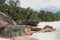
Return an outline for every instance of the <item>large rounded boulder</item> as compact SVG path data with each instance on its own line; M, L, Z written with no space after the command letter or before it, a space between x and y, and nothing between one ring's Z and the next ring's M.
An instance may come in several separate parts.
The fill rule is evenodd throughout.
M9 25L16 25L16 23L13 19L1 12L0 13L0 28L5 27Z
M9 37L10 38L11 37L22 36L26 35L25 30L26 26L24 25L10 25L6 27L1 31L2 38L3 37Z

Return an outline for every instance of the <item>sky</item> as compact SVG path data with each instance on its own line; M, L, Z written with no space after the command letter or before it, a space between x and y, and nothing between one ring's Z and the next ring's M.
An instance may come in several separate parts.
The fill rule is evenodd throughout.
M20 6L24 8L30 7L37 10L42 9L55 11L58 10L60 10L60 0L20 0L21 4Z

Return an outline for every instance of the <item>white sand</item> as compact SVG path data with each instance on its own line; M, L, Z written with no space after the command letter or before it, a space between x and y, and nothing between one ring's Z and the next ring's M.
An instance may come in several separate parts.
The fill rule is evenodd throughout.
M1 40L9 40L11 39L1 38L0 39Z
M37 38L38 40L60 40L60 36L59 36L59 39L56 38L57 31L53 31L53 32L47 32L47 33L34 33L32 36L32 37ZM58 29L60 30L60 21L56 21L56 22L41 22L37 25L39 28L43 28L45 25L49 25L52 26L57 29L56 30L58 30ZM59 34L60 35L60 34ZM58 37L58 36L57 37Z
M40 22L37 26L37 27L42 28L46 25L49 25L57 29L59 26L60 28L60 21L55 21L53 22Z
M55 39L55 35L57 34L55 34L51 32L52 33L36 33L31 36L38 39L39 40L58 40L56 39Z

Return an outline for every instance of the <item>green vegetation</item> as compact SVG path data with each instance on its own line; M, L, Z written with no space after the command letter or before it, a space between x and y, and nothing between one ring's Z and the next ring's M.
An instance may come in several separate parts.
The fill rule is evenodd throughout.
M54 13L59 16L60 16L60 11L58 12Z
M5 14L9 16L13 19L18 23L25 19L35 19L40 22L41 21L55 21L60 20L60 16L57 15L52 12L41 10L40 12L34 11L32 10L34 9L29 8L31 7L25 8L19 7L20 4L18 3L20 3L19 0L14 1L10 0L9 0L7 5L6 2L5 4L6 0L0 0L0 11L5 13ZM8 6L8 4L9 4L9 5Z

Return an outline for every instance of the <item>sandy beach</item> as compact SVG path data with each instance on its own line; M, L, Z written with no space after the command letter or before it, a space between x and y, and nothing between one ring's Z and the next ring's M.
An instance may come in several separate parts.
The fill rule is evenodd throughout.
M0 38L0 40L37 40L37 39L30 36L23 36L25 37L17 36L19 37L7 38Z
M60 21L56 21L54 22L40 22L38 25L39 28L43 28L45 25L49 25L55 28L56 30L51 32L43 33L35 33L31 36L38 39L39 40L60 40Z

